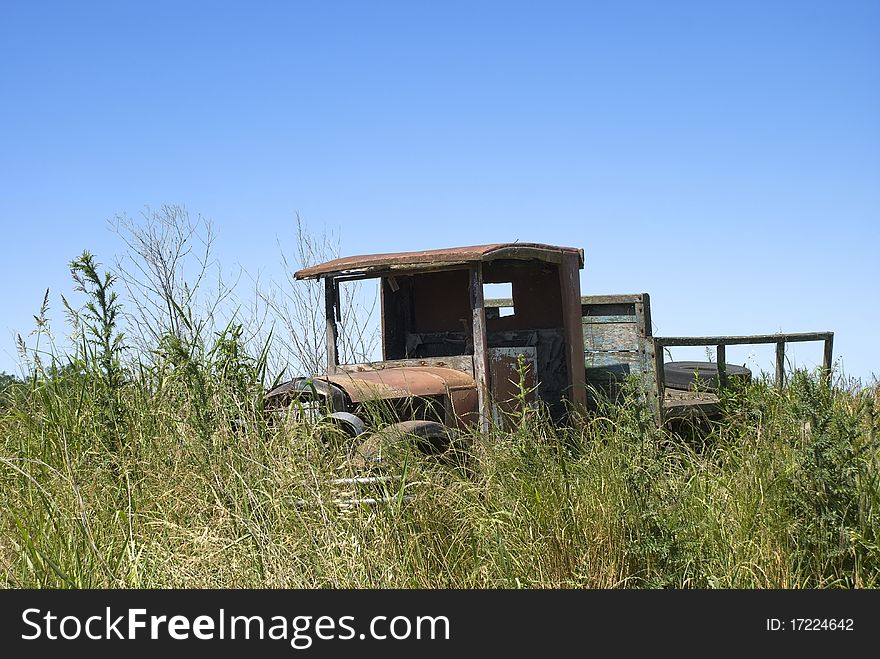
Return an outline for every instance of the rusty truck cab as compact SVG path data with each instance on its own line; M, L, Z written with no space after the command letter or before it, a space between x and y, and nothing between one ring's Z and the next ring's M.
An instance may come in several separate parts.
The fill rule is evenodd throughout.
M504 410L510 410L523 373L530 396L544 403L555 420L565 416L568 404L585 405L584 366L584 344L581 320L579 270L584 266L582 249L529 243L508 243L414 252L345 257L295 272L296 279L324 279L326 307L327 379L358 397L360 391L397 391L399 396L415 395L432 390L430 379L441 379L447 395L448 423L478 423L481 429L487 429L491 420L502 421ZM342 281L376 279L380 282L382 361L363 364L339 364L337 345L337 321L341 317L339 286ZM484 284L509 283L510 299L489 307L484 304Z

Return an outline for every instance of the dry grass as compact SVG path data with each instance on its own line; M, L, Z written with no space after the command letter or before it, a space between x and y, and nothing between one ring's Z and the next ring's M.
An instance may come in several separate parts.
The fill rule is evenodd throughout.
M635 406L623 407L573 428L555 429L535 419L512 431L475 439L474 462L467 474L410 451L400 455L393 471L405 479L383 494L414 493L417 498L378 506L295 505L295 500L330 500L334 494L324 483L343 473L345 451L324 446L313 426L292 424L267 427L253 406L232 405L229 392L215 391L209 401L215 411L209 437L201 437L178 393L169 389L156 398L135 391L144 383L127 384L126 447L118 453L99 437L87 405L73 405L77 388L43 383L43 392L21 390L2 416L0 544L6 587L158 587L557 588L676 587L773 588L839 586L874 587L878 584L876 390L823 392L818 381L803 373L782 396L760 382L727 400L728 416L700 446L650 429ZM234 431L229 412L251 409L243 430ZM803 414L811 415L811 436L805 436Z

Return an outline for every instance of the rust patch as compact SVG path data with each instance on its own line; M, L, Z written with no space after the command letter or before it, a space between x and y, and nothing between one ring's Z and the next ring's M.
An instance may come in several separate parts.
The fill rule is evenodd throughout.
M456 369L437 367L408 367L394 367L348 373L339 373L319 378L330 382L344 389L354 403L372 400L445 395L453 391L475 388L475 380L470 376Z
M457 427L462 428L472 425L478 421L478 396L475 387L465 389L451 390L449 396L449 403L450 407L447 411L447 425L453 425Z
M354 275L386 270L426 269L435 266L463 265L502 258L525 259L534 259L557 263L561 262L562 254L574 254L578 256L581 268L583 265L583 250L571 247L564 247L535 243L501 243L463 247L407 252L364 255L344 257L299 270L295 274L295 279L304 279L315 278L327 275Z

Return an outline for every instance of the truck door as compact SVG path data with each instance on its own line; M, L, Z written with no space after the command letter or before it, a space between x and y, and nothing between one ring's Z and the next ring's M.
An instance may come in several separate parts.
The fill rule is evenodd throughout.
M511 416L515 417L517 413L522 411L522 403L528 405L536 401L537 352L535 346L527 347L496 347L488 349L490 397L493 422L501 428L510 427Z

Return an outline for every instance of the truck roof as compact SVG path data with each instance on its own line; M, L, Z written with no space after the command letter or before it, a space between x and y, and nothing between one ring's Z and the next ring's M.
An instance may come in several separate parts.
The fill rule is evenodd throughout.
M449 266L491 261L497 259L519 259L540 260L553 263L559 263L563 254L573 253L578 255L580 268L584 266L584 252L579 248L558 246L536 243L521 243L515 242L406 252L363 255L343 257L299 270L295 274L295 279L315 279L319 277L379 274L387 272L417 271Z

